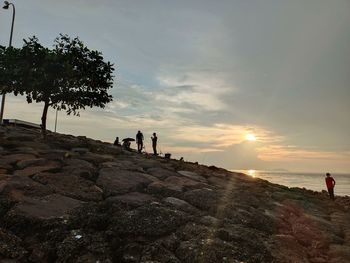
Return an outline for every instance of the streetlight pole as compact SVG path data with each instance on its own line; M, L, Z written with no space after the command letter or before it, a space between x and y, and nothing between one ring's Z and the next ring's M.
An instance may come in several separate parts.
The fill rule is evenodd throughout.
M57 124L58 110L59 109L56 109L56 113L55 124L55 134L56 132Z
M9 9L10 6L12 6L13 12L12 19L11 30L10 34L9 47L13 46L12 45L13 30L14 26L15 16L15 7L13 3L9 3L8 1L4 1L4 4L3 9ZM5 93L2 94L2 99L0 115L0 124L4 123L3 122L4 107L5 103Z

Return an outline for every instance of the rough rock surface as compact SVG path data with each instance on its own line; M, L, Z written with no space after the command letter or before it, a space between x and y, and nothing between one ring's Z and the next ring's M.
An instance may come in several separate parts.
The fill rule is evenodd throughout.
M341 263L350 262L350 197L337 197L335 202L330 201L326 194L307 190L276 185L238 173L234 173L212 166L208 167L196 164L142 155L81 136L62 135L49 132L46 140L42 139L38 130L15 127L0 127L0 262L99 262L152 263L240 262L255 263L269 262Z

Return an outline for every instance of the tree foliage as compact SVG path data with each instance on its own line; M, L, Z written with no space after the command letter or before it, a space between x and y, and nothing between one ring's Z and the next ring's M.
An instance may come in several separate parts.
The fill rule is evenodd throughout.
M95 106L103 108L108 102L112 101L112 96L108 94L108 90L113 86L113 65L109 62L105 62L100 52L87 48L79 38L71 38L66 35L61 35L55 39L53 49L49 49L41 45L35 36L25 40L22 48L11 48L0 47L0 87L2 87L2 92L12 92L16 95L25 95L28 103L37 102L45 103L42 116L42 125L43 133L45 136L47 111L49 107L60 110L64 110L69 114L79 115L79 110Z

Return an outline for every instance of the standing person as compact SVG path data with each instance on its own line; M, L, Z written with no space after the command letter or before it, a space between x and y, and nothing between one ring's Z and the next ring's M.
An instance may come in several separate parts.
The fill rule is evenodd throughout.
M153 137L151 137L152 142L152 146L154 154L154 155L158 155L157 152L157 148L156 150L157 144L157 138L156 133L153 133Z
M330 199L334 200L334 188L336 183L334 179L332 178L334 177L331 177L330 173L326 173L326 177L325 180L327 187L330 198Z
M144 138L142 132L141 134L140 129L136 135L136 140L139 154L140 152L141 154L141 152L143 148L143 142Z

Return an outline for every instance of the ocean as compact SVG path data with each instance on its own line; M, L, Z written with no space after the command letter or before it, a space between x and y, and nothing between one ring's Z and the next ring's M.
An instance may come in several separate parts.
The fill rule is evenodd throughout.
M325 183L325 174L317 173L303 173L281 172L271 171L249 170L233 170L236 172L241 172L253 177L260 178L269 181L273 183L279 184L290 187L297 187L304 188L312 190L317 191L327 190ZM332 175L336 182L335 191L335 195L350 196L350 174L336 174L336 173Z

